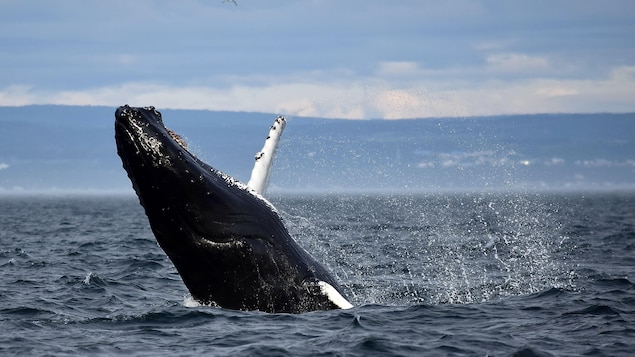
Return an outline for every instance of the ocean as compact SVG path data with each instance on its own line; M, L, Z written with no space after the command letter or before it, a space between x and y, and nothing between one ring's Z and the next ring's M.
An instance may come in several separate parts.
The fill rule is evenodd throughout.
M0 196L0 355L103 356L119 355L154 356L196 355L243 356L573 356L583 355L626 356L635 353L635 193L506 193L487 193L282 195L270 197L298 242L337 276L355 307L349 310L319 311L301 314L274 314L227 310L194 303L170 261L157 244L135 196Z

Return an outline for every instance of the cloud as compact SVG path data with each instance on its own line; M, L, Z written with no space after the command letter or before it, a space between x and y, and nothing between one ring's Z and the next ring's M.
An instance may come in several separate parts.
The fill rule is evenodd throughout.
M4 163L0 163L0 170L8 169L10 166L8 164Z
M363 1L247 2L238 7L219 1L117 1L111 2L88 2L79 7L69 3L41 2L36 13L28 2L12 1L3 3L4 35L9 48L0 59L0 105L48 104L117 105L124 103L150 103L160 107L219 110L285 112L290 114L348 118L402 118L550 112L634 111L635 56L631 45L633 1L620 0L613 7L590 1L572 7L566 2L536 4L521 2L485 2L479 0L376 2Z
M32 104L37 104L43 98L38 98L38 95L34 93L33 89L29 86L19 85L14 85L8 87L3 90L0 90L0 106L20 106Z
M418 65L416 62L406 61L392 61L390 62L381 62L377 71L377 75L382 77L385 76L407 76L416 75L420 74L420 70Z
M635 111L635 102L629 102L628 97L635 93L635 79L632 75L631 67L619 67L612 70L608 77L593 79L573 79L543 78L525 79L513 81L490 80L475 86L456 91L457 100L461 101L473 115L482 115L563 112L587 113L594 112L630 112Z
M409 117L416 114L414 113L422 113L425 109L424 99L422 96L403 90L384 90L376 94L372 104L379 112L383 118L390 119L397 119L405 117Z
M414 62L386 62L379 65L377 74L369 77L356 76L345 70L298 73L287 76L247 76L232 78L233 85L211 85L206 82L193 85L174 85L158 82L134 82L84 89L54 91L28 86L10 86L0 90L0 105L7 106L34 104L93 105L117 106L127 103L131 105L153 105L160 108L267 112L289 115L355 119L380 118L390 119L407 118L444 117L559 112L626 112L635 111L632 95L635 91L635 66L622 66L611 69L605 78L589 79L530 78L501 80L495 77L478 81L448 79L441 75L432 79ZM388 75L417 73L403 81L394 82L378 74ZM463 69L466 76L476 70Z
M481 51L502 50L517 41L510 39L506 40L499 40L481 41L477 42L472 46L477 50Z
M549 97L571 96L576 95L580 93L579 91L573 88L557 87L543 87L545 88L540 88L536 90L535 94L540 96Z
M548 60L543 57L531 56L523 54L509 53L505 53L503 54L497 54L491 55L486 58L486 61L490 69L495 71L510 72L517 72L540 71L549 69L550 65Z

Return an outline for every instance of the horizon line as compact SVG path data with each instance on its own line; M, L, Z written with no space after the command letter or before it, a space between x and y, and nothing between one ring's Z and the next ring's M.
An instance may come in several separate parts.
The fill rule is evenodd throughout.
M153 105L140 106L143 107L153 106L160 111L181 111L198 112L221 113L235 113L256 114L276 116L281 115L287 118L319 119L330 120L361 121L399 121L422 120L447 119L468 119L491 118L518 117L541 116L554 116L577 115L583 116L602 115L624 115L635 114L635 111L608 111L586 112L549 112L505 113L485 115L458 115L436 116L427 116L407 118L351 118L320 116L313 116L267 112L262 111L234 110L224 110L193 108L182 108L160 107ZM20 108L37 107L79 108L116 108L120 107L100 104L67 104L45 103L31 103L27 104L8 105L0 104L0 108L9 108L16 109Z

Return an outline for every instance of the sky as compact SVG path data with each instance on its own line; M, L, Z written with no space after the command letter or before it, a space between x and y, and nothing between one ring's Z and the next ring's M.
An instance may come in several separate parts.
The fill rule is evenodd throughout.
M357 119L382 118L386 119L544 113L634 112L635 102L635 2L631 0L538 0L526 1L494 0L396 1L364 0L315 0L295 1L273 0L134 0L0 0L0 106L43 104L118 106L126 103L136 106L154 105L158 108L262 112L298 116Z

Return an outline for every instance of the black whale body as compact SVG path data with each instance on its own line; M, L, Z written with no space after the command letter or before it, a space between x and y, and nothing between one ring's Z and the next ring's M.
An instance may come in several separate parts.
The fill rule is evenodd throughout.
M224 308L296 313L309 311L351 307L334 278L291 238L275 208L267 201L230 177L204 163L189 152L163 124L161 114L152 107L138 108L123 106L116 110L115 133L118 153L148 218L153 232L159 244L174 264L194 299L205 304L214 304Z

